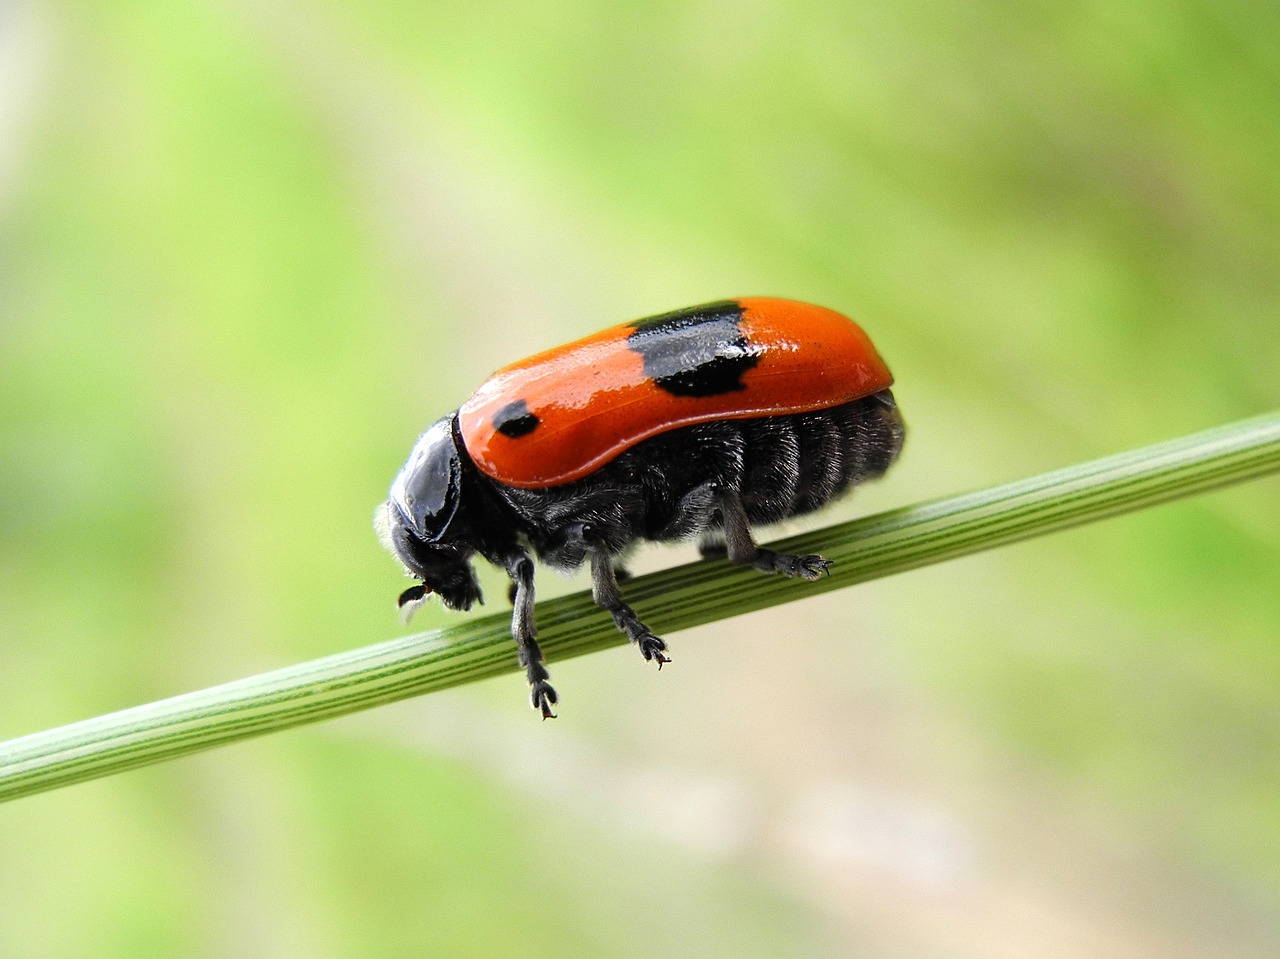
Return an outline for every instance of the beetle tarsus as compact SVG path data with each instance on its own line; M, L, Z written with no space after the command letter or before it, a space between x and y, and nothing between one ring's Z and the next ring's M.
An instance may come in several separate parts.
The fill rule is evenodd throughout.
M798 578L813 582L825 575L830 575L829 570L832 562L817 554L799 555L780 553L768 549L758 548L756 557L750 562L753 567L763 572L777 573L790 578Z
M550 683L544 679L531 682L531 704L535 710L539 710L543 719L558 718L551 708L558 702L558 695Z
M611 614L617 628L626 635L629 641L638 647L646 662L656 661L659 669L672 660L665 654L668 650L666 642L648 629L629 605L619 599L616 606L603 606Z
M651 633L637 619L637 623L644 632L637 638L633 640L639 648L641 653L646 661L656 661L659 671L664 664L671 662L670 658L665 655L667 648L665 641Z

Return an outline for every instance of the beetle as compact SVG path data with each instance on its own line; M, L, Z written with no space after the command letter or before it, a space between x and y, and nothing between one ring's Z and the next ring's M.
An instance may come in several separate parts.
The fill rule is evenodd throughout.
M810 304L775 298L741 298L719 301L625 323L502 368L456 410L436 421L420 436L374 517L383 543L418 583L401 593L398 603L407 617L436 593L448 608L464 610L483 600L471 562L475 555L504 570L511 580L512 630L534 708L550 719L557 699L535 634L533 557L565 573L589 563L595 601L649 662L668 663L667 644L647 628L621 594L619 562L638 541L678 541L700 536L702 552L768 572L812 581L827 572L830 563L819 555L786 555L756 546L751 528L813 512L863 481L881 476L898 457L905 428L891 391L892 375L861 327L840 313Z

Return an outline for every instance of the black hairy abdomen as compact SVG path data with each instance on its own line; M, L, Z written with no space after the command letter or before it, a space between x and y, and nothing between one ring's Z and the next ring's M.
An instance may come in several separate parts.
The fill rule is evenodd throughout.
M770 524L817 510L860 482L881 476L894 461L903 441L903 425L891 393L887 390L847 404L807 413L708 422L672 430L639 443L587 477L568 484L541 489L521 489L494 483L496 491L512 512L516 525L543 558L560 566L575 566L583 558L575 552L565 552L566 531L585 526L589 538L619 553L637 538L661 541L688 538L720 525L714 499L718 489L738 493L752 525Z

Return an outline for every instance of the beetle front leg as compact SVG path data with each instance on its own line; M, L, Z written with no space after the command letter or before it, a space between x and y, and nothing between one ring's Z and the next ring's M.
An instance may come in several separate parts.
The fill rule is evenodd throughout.
M514 587L512 624L511 631L518 648L518 660L525 669L533 707L541 712L543 719L556 717L551 708L558 702L558 695L549 682L549 674L543 662L541 649L537 641L533 614L534 604L534 563L527 553L519 552L506 561L506 569Z
M593 548L590 553L594 603L610 613L618 629L624 633L631 642L637 645L646 661L656 661L659 669L672 660L666 655L667 645L661 638L653 634L639 618L631 606L623 600L612 558L604 548Z
M775 572L793 578L801 578L812 581L829 572L830 561L816 554L802 555L783 554L757 546L751 535L749 520L739 494L722 489L719 500L727 558L732 562L750 566L763 572Z

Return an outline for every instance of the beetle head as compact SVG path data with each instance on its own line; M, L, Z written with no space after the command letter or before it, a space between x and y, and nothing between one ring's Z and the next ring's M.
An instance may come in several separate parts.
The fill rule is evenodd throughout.
M473 548L459 535L454 522L460 508L463 468L452 430L452 415L435 422L418 440L391 487L388 500L376 510L374 524L384 544L421 584L402 592L399 603L407 618L434 592L451 608L466 609L482 598L469 560Z

